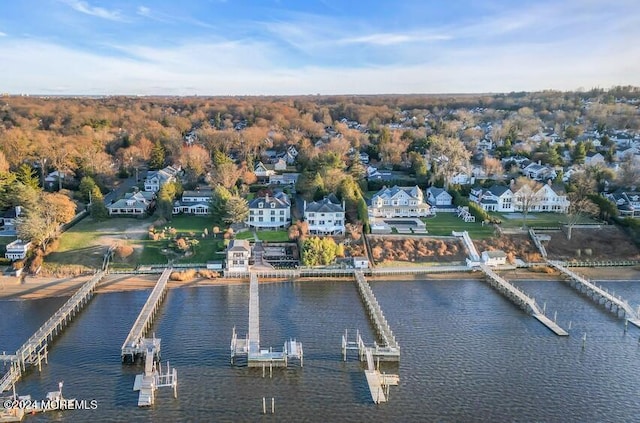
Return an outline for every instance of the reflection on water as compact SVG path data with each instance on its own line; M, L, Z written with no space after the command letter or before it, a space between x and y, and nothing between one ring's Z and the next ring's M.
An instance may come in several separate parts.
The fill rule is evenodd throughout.
M390 403L375 405L371 402L361 365L354 357L343 363L339 343L345 328L359 329L368 343L375 339L353 282L340 281L266 284L260 286L261 345L280 348L289 337L302 341L305 353L304 368L274 369L273 378L262 378L262 370L230 367L229 343L233 325L242 335L247 331L248 285L175 289L169 292L153 329L162 340L162 356L179 370L178 400L173 399L171 390L160 390L156 405L150 409L137 409L137 393L132 391L135 374L142 372L142 366L122 366L119 349L150 291L99 294L54 343L42 372L31 372L17 385L18 393L41 397L63 379L66 396L81 399L98 399L97 411L73 411L28 417L29 421L256 421L512 421L635 421L640 411L636 383L640 375L639 329L630 327L625 334L623 322L560 282L517 282L551 313L558 309L558 321L565 329L572 322L571 337L559 338L480 281L371 281L372 287L403 351L400 365L388 364L389 371L400 373L400 386L390 388ZM14 350L63 303L62 298L24 302L0 301L0 350ZM635 283L618 283L612 288L635 304L640 301L640 291ZM276 399L276 416L261 416L263 397ZM582 333L588 333L586 347L582 350Z

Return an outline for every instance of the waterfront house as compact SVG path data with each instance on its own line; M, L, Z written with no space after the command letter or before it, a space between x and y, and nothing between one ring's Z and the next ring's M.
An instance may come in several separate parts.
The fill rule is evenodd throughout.
M619 190L612 193L603 194L605 197L616 204L620 217L640 218L640 192L632 191Z
M355 257L352 257L353 265L354 269L365 269L369 268L369 261L367 257L359 256Z
M31 242L27 242L17 239L10 243L6 247L5 258L13 261L16 260L20 260L25 258L31 246Z
M249 270L249 262L251 255L251 248L249 242L246 240L238 240L234 239L229 242L226 253L226 267L228 271L235 272L245 272Z
M5 231L11 230L15 230L16 222L17 218L21 215L21 206L16 206L6 210L1 214L0 219L0 226L3 226Z
M141 216L150 211L154 204L155 192L142 192L140 191L135 193L126 193L124 198L120 199L109 205L107 207L109 215Z
M196 190L184 191L181 199L174 203L173 214L179 214L181 213L195 215L208 215L210 211L210 204L212 197L212 190L208 189L202 190Z
M249 202L249 214L245 223L248 227L260 230L274 230L286 228L290 225L291 218L290 213L291 204L288 196L283 192L279 192L274 195L267 194L263 197L257 197Z
M369 205L368 213L370 217L394 218L401 217L425 217L431 214L430 207L424 200L424 196L422 191L418 186L410 187L403 187L395 186L391 188L383 188L371 197Z
M513 194L508 186L498 185L493 185L487 189L476 187L471 189L469 197L470 201L477 203L482 209L486 211L509 212L513 212Z
M338 199L332 193L320 201L308 203L305 200L303 204L304 216L304 220L309 224L309 233L313 235L344 235L345 231L345 206L344 202L340 203Z

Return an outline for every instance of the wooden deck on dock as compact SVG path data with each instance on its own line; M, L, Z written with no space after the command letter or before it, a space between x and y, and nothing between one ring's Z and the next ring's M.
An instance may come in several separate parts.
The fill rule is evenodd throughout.
M155 338L143 338L153 322L153 319L160 305L166 294L167 288L167 283L173 268L166 268L161 275L138 316L121 348L121 357L123 361L129 356L133 362L137 356L146 356L146 352L149 347L154 348L155 355L159 357L160 351L160 339Z
M249 301L248 332L246 338L239 338L234 327L232 332L232 336L230 348L231 352L231 363L234 364L237 357L246 357L247 367L287 367L290 359L295 359L299 360L300 366L303 367L303 353L302 344L294 340L290 340L284 343L282 350L275 350L272 348L260 348L260 341L259 306L259 289L258 272L251 272L249 275Z
M27 364L40 367L43 360L47 363L48 344L75 316L88 302L92 297L96 287L103 277L105 272L99 271L64 303L16 352L15 357L11 362L10 370L0 379L0 393L10 389L14 383L18 381L23 373L26 369Z

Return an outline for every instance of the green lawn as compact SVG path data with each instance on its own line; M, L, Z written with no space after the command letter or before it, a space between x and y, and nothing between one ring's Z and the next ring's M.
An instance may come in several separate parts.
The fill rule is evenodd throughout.
M465 222L454 213L438 213L435 217L425 218L421 219L426 223L426 228L429 235L438 236L451 236L452 231L467 231L471 237L471 238L478 239L488 238L494 235L494 229L492 225L485 225L483 226L481 222Z
M535 213L527 213L526 226L529 227L558 228L567 223L567 219L566 215L558 213L541 212ZM509 213L498 213L494 212L489 215L501 220L501 227L508 229L523 228L523 220L522 216L510 219L504 216L514 215ZM585 216L579 223L595 223L595 221Z
M257 231L257 236L261 241L274 242L289 242L288 231L284 230L278 230L276 231ZM235 239L243 239L254 240L253 231L246 231L237 234Z

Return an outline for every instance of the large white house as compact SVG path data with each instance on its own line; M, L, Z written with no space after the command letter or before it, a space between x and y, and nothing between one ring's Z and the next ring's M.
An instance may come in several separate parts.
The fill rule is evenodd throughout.
M120 199L109 205L107 207L109 215L115 215L138 216L143 215L148 212L153 205L155 196L155 193L149 192L139 192L133 193L126 193L124 198Z
M270 229L275 230L288 227L291 219L290 212L291 203L287 195L283 192L279 192L274 195L267 195L264 197L258 197L249 202L249 216L245 222L248 226L259 230L264 229Z
M424 200L424 196L422 191L418 186L410 187L401 187L395 186L391 188L384 188L374 194L370 201L368 212L370 217L394 218L401 217L424 217L431 214L430 207Z
M208 189L202 190L184 191L181 200L175 201L173 209L173 214L178 214L180 213L196 215L208 215L210 210L210 204L212 197L212 190Z
M558 187L555 188L548 184L542 184L534 194L527 184L514 193L510 187L495 185L487 189L479 188L472 189L470 195L470 200L480 205L484 211L509 212L522 212L527 202L529 212L546 212L567 213L570 203L564 191Z
M335 196L332 194L320 201L308 203L305 200L303 205L304 213L304 220L309 224L309 233L315 235L344 235L345 231L345 205L343 201L341 205Z
M162 186L167 183L176 181L178 175L180 171L180 167L169 166L157 171L151 171L147 173L144 183L144 190L147 192L155 192L159 191Z

